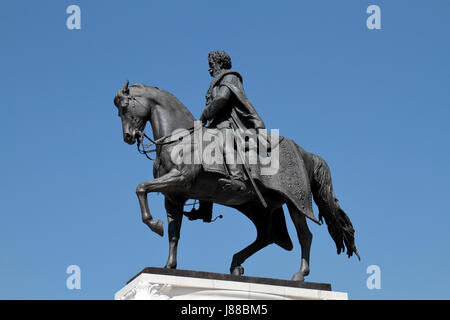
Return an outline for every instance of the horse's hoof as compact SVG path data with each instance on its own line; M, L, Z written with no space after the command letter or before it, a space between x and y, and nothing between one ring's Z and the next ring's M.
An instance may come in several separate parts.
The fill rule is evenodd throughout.
M244 268L241 266L237 266L231 269L231 274L237 276L242 276L240 275L244 274Z
M294 274L291 280L294 281L304 281L304 277L303 273L299 272L298 272Z
M145 222L149 227L152 231L156 233L162 237L164 235L163 222L160 220L151 220L146 222Z

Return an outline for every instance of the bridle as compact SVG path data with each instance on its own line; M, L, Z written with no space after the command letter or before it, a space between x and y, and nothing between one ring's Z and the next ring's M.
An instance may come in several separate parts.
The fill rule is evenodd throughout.
M139 153L144 155L150 160L155 160L149 156L150 153L157 152L157 147L177 142L182 141L184 137L190 135L195 129L195 127L190 127L192 128L186 129L189 133L184 136L179 137L178 139L174 140L164 141L168 138L172 136L172 134L167 135L160 138L155 141L151 138L143 131L137 130L136 132L138 136L137 139L137 149ZM138 100L134 96L128 95L127 99L139 104L145 108L145 106ZM144 144L144 138L150 141L150 143ZM157 146L153 149L148 149L153 146Z

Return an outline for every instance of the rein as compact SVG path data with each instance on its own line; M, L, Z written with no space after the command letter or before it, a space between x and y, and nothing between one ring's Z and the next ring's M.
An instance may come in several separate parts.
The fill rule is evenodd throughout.
M138 151L140 154L144 154L149 160L154 160L147 154L158 151L157 150L157 148L148 150L148 148L149 148L155 145L156 147L159 146L167 145L172 143L182 141L184 137L185 137L191 134L195 129L196 128L192 127L188 129L186 129L190 132L184 136L182 136L175 140L166 141L164 142L165 139L172 136L172 134L164 136L160 138L155 141L151 138L144 132L142 132L138 131L139 136L137 140L137 147ZM144 138L148 139L151 142L148 144L144 144L143 142ZM141 148L142 145L142 150Z
M184 137L191 134L195 129L195 127L190 127L192 128L186 129L190 132L186 135L178 138L178 140L171 140L164 143L164 140L173 135L167 135L160 138L155 141L151 138L144 132L138 131L139 136L137 140L137 148L139 153L144 155L150 160L154 160L147 154L152 153L157 151L157 148L153 149L147 149L153 146L160 146L170 144L176 142L182 141ZM133 96L129 96L128 99L138 103L145 108L143 104ZM144 138L148 139L150 142L148 145L143 143ZM141 148L142 145L142 150Z

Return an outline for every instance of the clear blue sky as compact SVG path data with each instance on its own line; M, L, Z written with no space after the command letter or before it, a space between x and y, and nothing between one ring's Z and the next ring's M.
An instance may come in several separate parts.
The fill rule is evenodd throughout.
M450 97L450 2L442 0L398 1L316 1L1 1L0 8L0 89L2 110L0 174L0 299L110 299L129 279L146 266L163 266L167 256L167 236L160 238L141 223L135 188L138 183L152 178L152 163L122 141L121 123L113 103L114 94L127 78L132 82L158 86L174 94L199 118L204 105L204 95L210 83L206 54L212 50L227 50L233 59L233 68L243 74L246 92L269 128L275 128L311 152L321 155L331 167L336 195L356 228L356 242L362 261L336 254L334 244L325 227L309 223L313 235L310 281L331 283L334 290L348 292L351 299L449 299L450 275L449 143ZM232 255L254 240L255 230L249 220L233 209L216 206L215 215L224 213L224 219L213 224L184 220L179 249L178 268L227 273ZM295 250L288 252L272 244L244 263L246 275L288 279L299 269L300 253L293 224L287 215L288 226ZM366 8L371 4L380 5L382 15L382 30L368 30ZM67 290L66 285L66 267L74 264L81 267L81 290ZM81 30L68 30L66 9L71 3L81 6ZM381 290L368 290L366 268L377 264L381 269ZM162 195L150 194L149 199L153 216L166 221Z

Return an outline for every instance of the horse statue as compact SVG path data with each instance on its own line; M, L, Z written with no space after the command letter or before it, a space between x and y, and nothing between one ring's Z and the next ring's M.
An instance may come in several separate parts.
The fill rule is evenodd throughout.
M218 182L223 176L220 172L206 171L201 163L173 163L171 153L178 143L178 139L169 139L176 130L184 130L192 133L193 124L196 120L187 108L172 94L156 87L139 84L129 85L128 79L126 83L115 95L114 102L122 122L123 138L126 143L140 145L144 136L151 140L156 147L156 156L153 166L154 179L138 184L136 191L140 206L143 222L153 231L163 237L163 221L153 219L149 208L147 194L153 192L161 192L165 197L165 206L168 222L169 253L165 268L177 268L177 249L185 204L187 200L192 199L216 203L237 209L250 219L256 227L257 235L256 240L245 248L233 255L230 271L234 275L242 275L244 271L242 265L250 256L270 244L274 243L287 250L292 250L293 246L287 228L282 205L286 204L295 227L301 248L300 270L293 275L292 280L301 282L309 274L310 250L312 235L308 227L306 217L320 225L325 221L329 232L336 245L338 255L346 250L349 258L354 254L359 258L354 239L354 229L349 218L339 205L333 191L331 175L328 165L322 158L306 151L289 139L281 137L279 144L279 169L276 174L263 177L256 181L261 194L266 201L264 206L254 192L242 192L223 189ZM153 139L149 138L144 132L147 121L151 123ZM319 219L315 218L312 208L312 196L319 209Z

